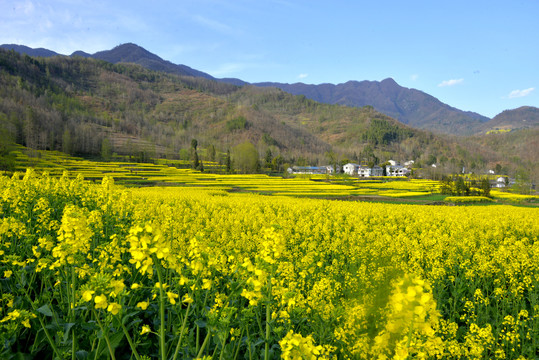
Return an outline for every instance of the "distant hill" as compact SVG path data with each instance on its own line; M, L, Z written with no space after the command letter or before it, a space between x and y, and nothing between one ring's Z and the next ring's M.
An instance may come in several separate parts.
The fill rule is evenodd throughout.
M516 109L508 110L502 112L486 123L481 128L481 132L505 131L509 130L526 129L535 127L539 127L539 108L527 106L523 106Z
M519 168L536 169L539 127L471 137L440 136L424 130L415 129L377 111L371 106L353 107L320 103L303 96L292 95L274 87L244 86L240 87L209 79L149 70L139 64L112 64L80 55L76 56L31 57L0 49L0 145L14 142L32 149L60 150L72 154L98 156L105 149L143 161L151 157L160 157L188 159L192 139L197 139L203 160L208 160L203 150L214 147L220 160L226 151L247 140L255 145L261 157L270 150L272 157L280 157L280 164L324 164L331 160L382 163L390 159L399 161L416 160L415 165L439 174L459 171L464 167L478 173L500 164L508 173ZM399 90L388 80L383 85ZM157 60L148 54L141 54L150 60Z
M390 157L399 160L426 159L432 154L450 159L455 151L449 141L409 127L369 107L359 108L318 103L303 96L294 96L279 89L250 86L240 87L204 78L171 74L149 70L137 64L110 64L90 58L58 56L46 58L34 58L0 50L0 129L17 143L36 149L64 150L68 153L98 155L104 141L109 140L113 152L138 156L143 152L169 157L182 157L179 151L189 149L192 138L197 139L201 149L211 145L223 152L245 141L255 144L262 155L269 150L275 155L281 155L288 163L321 164L328 162L328 153L334 153L334 159L377 162L386 160ZM95 55L104 59L130 61L129 54L121 55L124 48L116 49L115 59L108 53ZM157 60L149 54L141 54L150 61Z
M42 48L31 48L27 46L22 45L10 44L2 44L4 45L0 45L0 49L1 48L8 50L13 50L19 53L24 54L35 57L48 57L60 55L60 54L50 50Z
M133 63L138 64L148 69L156 71L161 71L178 75L198 77L215 80L211 75L191 68L185 65L177 65L165 60L154 54L135 44L128 43L117 46L111 50L101 51L91 55L91 57L113 63Z
M482 124L490 119L472 112L465 112L443 103L432 96L418 90L406 88L398 85L393 79L389 78L380 82L376 81L351 81L337 85L329 84L311 85L300 83L288 84L269 82L257 83L252 85L264 87L275 87L294 95L303 95L310 99L323 103L344 105L355 107L371 106L375 109L403 123L416 128L425 129L435 132L462 135L469 135L480 131ZM208 74L185 65L171 63L133 43L126 43L112 49L90 54L80 51L74 52L72 56L90 57L113 63L135 63L151 70L186 76L200 77L239 86L250 85L241 79L230 78L218 79ZM54 56L59 54L43 49L32 49L24 46L12 45L3 45L3 47L34 56Z
M402 122L415 128L426 129L437 132L464 135L474 134L480 126L490 119L479 114L460 110L443 103L434 97L416 89L411 89L400 86L393 79L389 78L380 82L376 81L351 81L336 85L330 84L310 85L302 83L288 84L266 82L255 84L259 86L269 86L276 87L295 95L302 95L319 102L359 107L370 105L375 109Z
M114 64L121 63L133 63L138 64L150 70L159 71L180 75L206 78L207 79L218 80L208 74L181 64L177 65L165 60L154 54L135 44L127 43L118 46L110 50L101 51L94 54L89 54L83 51L75 51L71 56L78 56L86 58L93 58L103 60ZM61 55L53 51L41 48L35 49L22 45L6 44L0 47L9 50L13 50L22 54L37 57L49 57ZM224 82L242 85L246 83L236 79L228 79Z
M434 97L419 90L402 87L390 78L380 81L351 81L341 84L328 84L312 85L301 83L289 84L270 82L251 84L239 79L231 78L218 79L206 73L181 64L174 64L160 57L133 43L126 43L109 50L101 51L94 54L89 54L82 51L76 51L71 56L100 59L114 64L121 63L133 63L138 64L148 69L183 76L191 76L239 86L252 85L263 87L275 87L294 95L302 95L317 102L355 107L371 106L376 110L412 127L445 134L470 135L497 129L531 127L537 124L530 119L524 119L519 112L514 120L506 120L511 113L505 114L502 120L491 121L486 117L479 114L460 110L443 103ZM59 55L55 52L45 49L34 49L21 45L7 44L0 47L32 56L48 57ZM522 124L517 121L522 118ZM507 121L512 124L507 126Z
M78 50L80 51L76 51L71 54L71 57L79 56L80 57L87 58L91 58L92 56L91 54Z

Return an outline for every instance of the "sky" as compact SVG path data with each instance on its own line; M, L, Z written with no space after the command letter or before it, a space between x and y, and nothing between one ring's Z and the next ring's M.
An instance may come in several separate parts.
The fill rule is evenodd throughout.
M304 0L128 0L0 0L0 44L18 44L36 48L42 47L68 55L79 49L88 53L111 49L123 43L134 43L170 62L189 66L218 78L233 77L249 82L271 81L275 82L316 84L327 83L337 84L352 80L380 81L390 77L402 86L423 91L454 107L492 117L505 110L527 105L539 107L539 0L533 0L423 0L332 1Z

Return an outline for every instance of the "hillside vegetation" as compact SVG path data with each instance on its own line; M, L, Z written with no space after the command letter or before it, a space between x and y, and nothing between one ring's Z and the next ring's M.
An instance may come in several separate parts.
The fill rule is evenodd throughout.
M440 163L457 170L462 166L484 168L507 158L507 166L512 169L522 165L513 149L502 156L485 140L482 145L457 138L442 137L408 127L368 106L360 108L318 103L303 96L294 96L276 88L240 87L199 77L182 76L148 70L139 65L110 63L90 58L57 56L46 58L34 58L11 51L0 50L0 130L3 155L10 151L7 144L14 142L32 149L61 150L70 154L93 156L115 153L142 160L152 157L188 159L191 141L196 138L201 149L215 148L218 158L231 148L245 142L254 143L260 158L269 151L273 157L280 156L290 164L325 164L331 160L381 163L391 158L400 161L414 159L419 164Z

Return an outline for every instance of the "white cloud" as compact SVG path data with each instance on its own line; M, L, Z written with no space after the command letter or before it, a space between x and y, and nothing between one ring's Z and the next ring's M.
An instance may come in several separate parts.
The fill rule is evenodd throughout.
M413 81L418 81L416 80L420 77L419 76L418 74L412 74L411 76L410 74L410 79Z
M516 98L528 96L534 90L533 86L532 88L530 88L522 90L514 90L509 93L508 98Z
M438 87L442 87L453 86L461 83L465 80L461 78L462 79L457 79L445 80L438 84Z
M299 80L300 79L304 79L308 77L308 74L304 73L302 73L298 75Z

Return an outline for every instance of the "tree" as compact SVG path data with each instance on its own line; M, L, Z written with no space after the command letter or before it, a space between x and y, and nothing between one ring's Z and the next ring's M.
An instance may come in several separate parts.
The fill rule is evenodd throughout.
M334 172L334 174L337 174L339 172L338 169L338 162L337 155L332 151L328 151L330 152L326 152L325 155L330 165L333 166Z
M258 152L256 148L252 143L248 142L243 143L238 145L232 149L232 155L234 159L234 164L238 170L244 173L255 173L260 167L259 160L259 156Z
M462 177L458 176L456 180L454 181L455 183L455 190L456 195L461 196L467 195L469 192L469 188Z
M436 164L437 162L437 157L433 154L429 154L428 158L427 159L427 165L429 165Z
M73 148L71 134L68 128L66 127L63 133L62 138L62 150L64 153L72 155Z
M529 194L531 193L532 183L529 171L523 167L522 167L516 172L515 177L515 183L514 187L517 192L521 194Z
M208 148L207 150L208 160L213 162L214 161L215 161L216 154L216 150L214 145L212 143Z
M272 164L273 156L272 152L270 148L268 148L266 152L266 154L264 160L264 167L269 168L270 168Z
M490 197L490 191L491 189L490 184L490 180L489 182L488 178L482 178L481 181L480 185L481 195L486 197Z
M284 169L285 171L287 167L283 166L285 163L285 159L280 155L279 155L274 158L273 159L271 164L272 170L279 172L282 172Z
M10 152L13 150L13 146L14 142L9 132L5 128L0 127L0 170L7 171L14 171L16 163L16 157Z
M231 158L230 149L227 149L226 159L225 164L226 168L226 172L230 174L233 170L232 166L232 162Z
M197 151L197 147L198 143L196 139L192 139L191 144L191 152L192 168L195 169L199 169L200 166L199 159Z
M105 137L106 138L103 138L101 146L101 157L103 161L109 161L111 157L112 149L111 144L109 139Z

